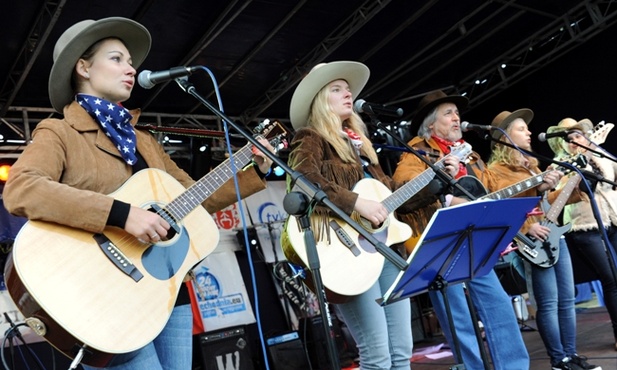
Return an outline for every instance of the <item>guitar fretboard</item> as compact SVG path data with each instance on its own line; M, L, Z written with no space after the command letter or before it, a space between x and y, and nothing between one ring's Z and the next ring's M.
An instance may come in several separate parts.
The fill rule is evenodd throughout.
M543 177L550 171L544 171L546 172L525 179L503 189L496 191L485 196L481 197L481 199L500 199L509 198L521 193L529 189L537 186L543 182Z
M435 172L430 167L412 180L406 183L389 196L382 201L382 203L388 211L390 213L398 208L409 199L425 187L435 176ZM435 163L436 168L443 168L443 159Z
M251 144L249 143L233 154L234 163L228 158L214 169L200 179L179 196L170 202L163 210L170 214L176 221L182 219L196 207L209 197L228 180L233 176L234 171L240 168L246 164L252 156Z

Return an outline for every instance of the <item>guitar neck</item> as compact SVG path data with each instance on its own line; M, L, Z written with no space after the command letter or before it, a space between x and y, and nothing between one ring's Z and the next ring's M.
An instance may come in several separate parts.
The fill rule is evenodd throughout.
M382 203L389 213L394 211L425 187L434 178L435 174L432 168L428 168L412 180L406 183L389 196L382 201ZM443 158L434 164L439 169L443 168Z
M576 174L570 177L565 185L562 189L560 193L552 204L549 210L545 215L546 219L554 223L556 223L559 215L565 206L567 201L574 190L578 185L581 179L580 175Z
M540 174L530 177L518 182L503 189L494 192L482 197L481 199L500 199L509 198L517 195L527 190L540 185L543 181L544 176L550 171L546 171Z
M163 210L171 215L176 220L181 220L196 207L209 197L220 187L233 176L233 173L246 164L252 156L251 144L249 143L233 154L233 162L228 158L214 169L200 179L179 196L168 204Z

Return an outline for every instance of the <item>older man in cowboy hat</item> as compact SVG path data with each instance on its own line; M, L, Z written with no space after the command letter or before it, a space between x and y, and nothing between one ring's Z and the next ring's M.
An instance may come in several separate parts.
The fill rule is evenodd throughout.
M486 275L475 278L466 283L473 304L484 326L494 368L505 370L529 370L529 359L509 297L503 289L496 275L493 271ZM468 103L467 98L457 95L447 95L442 91L438 90L429 93L423 97L413 118L413 127L417 128L417 135L408 144L425 155L427 160L435 162L450 152L452 147L463 145L460 114L459 109L464 109ZM464 363L467 369L484 369L485 366L475 333L475 328L462 284L447 287L447 295L454 322L457 340L456 344L449 325L445 304L442 295L434 291L429 292L438 319L451 346L459 345L462 358L458 359ZM412 226L412 230L423 230L436 210L464 200L447 193L442 201L428 189L424 189L410 201L418 208L410 214L399 214L400 219ZM474 152L462 162L457 156L447 156L444 163L446 172L455 179L468 175L475 176L484 183L492 182L479 155ZM392 179L398 181L410 181L427 168L426 163L411 153L403 153ZM414 241L407 241L408 247L413 248Z

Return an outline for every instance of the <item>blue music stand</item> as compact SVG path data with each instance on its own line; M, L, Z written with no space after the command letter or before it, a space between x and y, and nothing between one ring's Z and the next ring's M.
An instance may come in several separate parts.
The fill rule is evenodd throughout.
M408 268L400 272L396 280L380 301L383 306L427 291L438 276L450 283L458 283L489 273L496 263L500 254L513 239L526 219L528 214L538 203L540 197L522 197L497 200L476 201L437 210L434 214L407 261Z
M458 359L462 358L445 289L449 283L461 283L488 274L493 268L501 254L519 231L529 212L539 203L539 197L524 197L498 200L482 200L436 210L407 261L409 267L400 273L382 299L378 300L380 304L385 305L431 290L439 290L442 294L454 342L454 349ZM468 297L468 302L481 351L483 345L473 308ZM489 363L483 350L482 355L486 369ZM450 369L464 369L464 365L458 364Z

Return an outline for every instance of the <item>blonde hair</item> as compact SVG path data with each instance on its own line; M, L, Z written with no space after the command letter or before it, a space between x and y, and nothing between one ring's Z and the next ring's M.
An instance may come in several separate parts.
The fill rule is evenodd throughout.
M506 145L501 144L497 143L494 148L489 158L488 165L495 163L501 163L512 166L518 166L522 164L520 160L524 154L517 150ZM537 159L531 156L527 156L526 158L529 162L529 167L532 168L538 167L539 163ZM511 122L505 130L508 135L511 133L512 125Z
M359 135L363 143L361 153L369 159L372 164L378 164L378 158L370 140L368 139L366 126L359 115L355 112L347 119L342 122L338 114L336 114L330 105L328 100L330 91L327 84L317 93L312 102L308 119L308 125L313 128L322 135L325 139L335 150L344 162L357 162L357 157L345 134L342 132L342 128L346 127Z

